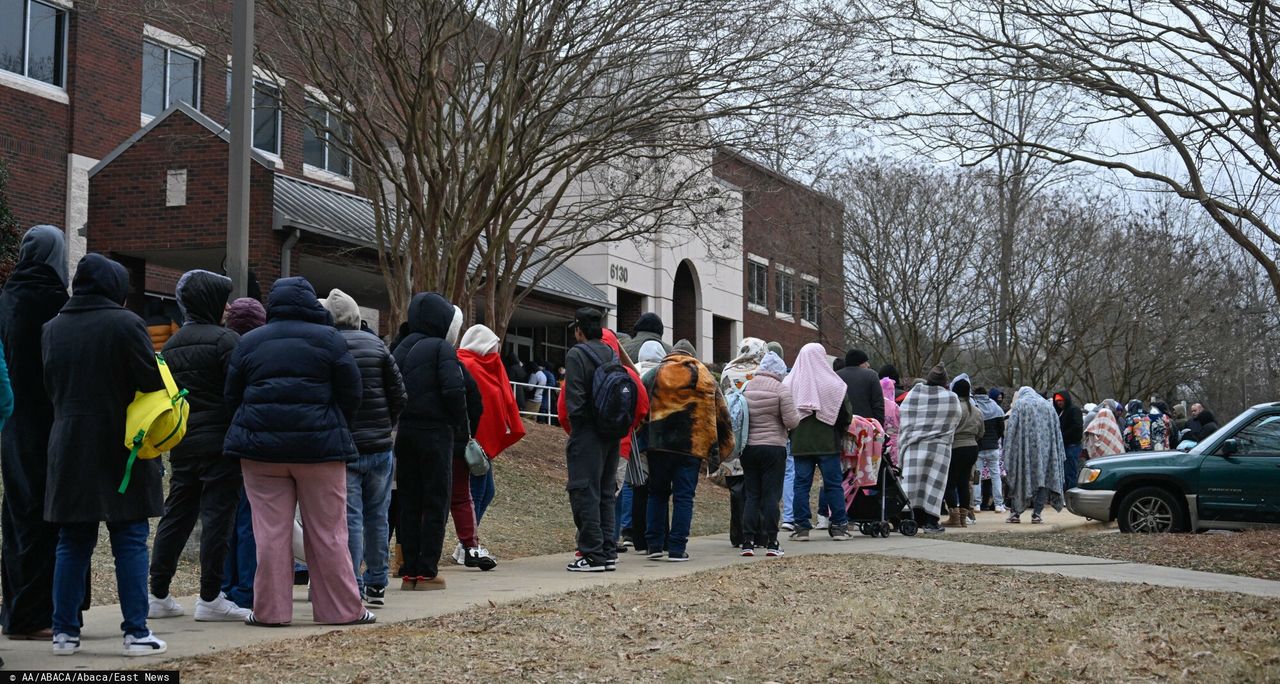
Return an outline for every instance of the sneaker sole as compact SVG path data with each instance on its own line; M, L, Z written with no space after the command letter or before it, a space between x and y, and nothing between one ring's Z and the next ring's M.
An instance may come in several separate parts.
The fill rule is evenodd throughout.
M665 559L668 562L687 562L691 560L691 559L687 557L681 558L677 558L669 557Z
M599 573L606 572L609 570L602 566L593 566L585 568L566 568L566 571L580 573Z
M167 644L165 647L143 651L141 650L122 650L122 655L126 657L143 657L163 654L167 652Z
M773 553L767 553L766 556L769 557L783 557L785 554L782 552L775 552Z
M79 652L80 648L78 647L74 649L56 649L52 651L55 656L66 656L73 655Z

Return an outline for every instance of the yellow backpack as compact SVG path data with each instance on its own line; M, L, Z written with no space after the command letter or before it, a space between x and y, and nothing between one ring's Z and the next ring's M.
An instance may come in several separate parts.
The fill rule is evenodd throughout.
M131 479L132 467L137 459L150 460L171 449L179 443L186 433L190 407L186 398L188 390L178 388L171 372L160 354L156 354L156 362L164 384L164 389L151 392L136 392L135 398L127 408L124 444L131 451L118 492L123 495Z

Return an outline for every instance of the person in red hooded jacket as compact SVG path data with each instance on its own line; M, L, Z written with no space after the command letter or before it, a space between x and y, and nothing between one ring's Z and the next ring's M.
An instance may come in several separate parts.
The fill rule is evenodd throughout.
M484 409L474 436L490 459L494 459L506 449L518 442L527 432L510 385L508 374L500 354L501 340L492 330L483 325L474 325L465 332L459 343L458 358L478 385ZM471 491L477 527L496 493L492 467L486 475L471 477Z
M632 447L635 431L648 415L649 409L649 399L639 374L633 362L622 347L614 331L606 328L602 330L602 341L616 353L621 363L635 383L638 390L635 418L630 432L622 438L619 444L620 462L618 481L620 490L623 486L625 470L633 454ZM614 529L614 539L620 539L622 530L623 509L632 514L632 539L641 541L645 538L643 526L645 516L641 514L638 521L632 508L632 503L620 495L618 499L619 512L616 519L618 529ZM557 413L560 424L567 434L572 434L572 429L569 421L565 391L558 393ZM647 492L634 491L632 496L647 501ZM637 489L644 486L627 483ZM618 545L618 551L624 551L625 547ZM637 534L636 525L641 526Z

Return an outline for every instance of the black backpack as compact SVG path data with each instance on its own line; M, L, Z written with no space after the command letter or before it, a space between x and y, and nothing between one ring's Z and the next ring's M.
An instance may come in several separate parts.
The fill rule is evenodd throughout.
M631 376L622 365L615 354L611 354L608 360L603 360L587 345L583 343L582 348L597 364L592 380L591 395L596 430L602 436L608 439L620 439L630 431L634 420L637 403L638 388Z

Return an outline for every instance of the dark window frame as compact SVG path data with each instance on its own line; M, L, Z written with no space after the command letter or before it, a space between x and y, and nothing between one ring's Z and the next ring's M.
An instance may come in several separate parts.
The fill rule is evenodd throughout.
M164 68L162 98L163 104L161 112L149 113L145 111L145 99L146 85L144 80L143 87L144 98L142 115L153 117L166 110L174 104L172 97L172 77L171 72L173 52L192 60L195 62L193 88L194 102L190 103L193 108L200 111L201 103L201 90L203 78L203 58L199 55L154 39L144 38L144 60L147 43L151 45L164 50ZM146 79L146 72L144 68L142 77Z

